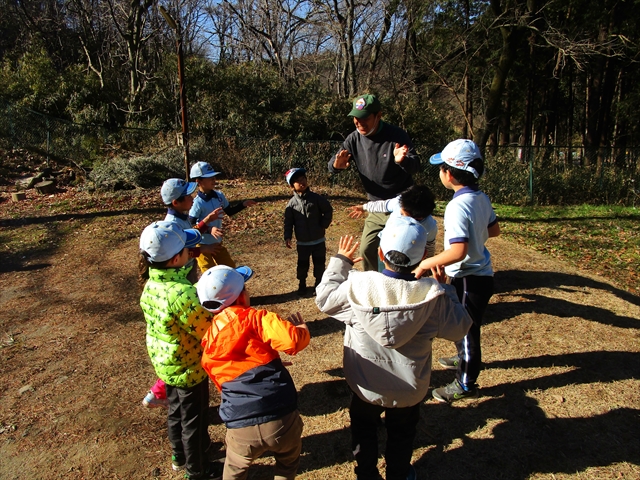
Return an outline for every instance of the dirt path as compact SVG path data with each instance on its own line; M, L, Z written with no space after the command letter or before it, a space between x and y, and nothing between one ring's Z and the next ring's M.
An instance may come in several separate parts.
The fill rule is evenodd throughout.
M56 213L45 209L28 219L13 218L10 204L0 204L0 357L0 446L0 479L182 478L171 471L163 411L144 409L139 403L155 378L144 345L144 327L135 277L138 234L149 221L162 217L162 211L137 197L97 199L105 205ZM420 479L564 479L640 479L640 299L615 287L607 281L498 238L489 243L495 262L497 292L486 315L483 337L485 368L480 378L481 398L447 407L425 398L414 458ZM238 215L228 226L227 244L236 261L251 265L257 273L249 285L254 303L284 314L299 310L311 324L312 344L293 360L291 371L300 394L300 407L305 423L300 480L353 478L348 428L348 392L341 370L342 326L318 313L312 298L300 299L290 292L296 290L294 254L283 247L280 237L280 217L288 195L286 188L238 184L224 187L230 198L261 197L261 205ZM346 192L332 192L336 218L327 242L332 252L341 233L358 233L361 224L344 216L343 207L355 202ZM266 456L252 469L250 479L269 478L271 458ZM434 366L433 387L451 380L452 374ZM221 443L225 427L216 423L212 408L211 438ZM448 342L435 342L433 358L454 353ZM219 401L213 392L211 406Z

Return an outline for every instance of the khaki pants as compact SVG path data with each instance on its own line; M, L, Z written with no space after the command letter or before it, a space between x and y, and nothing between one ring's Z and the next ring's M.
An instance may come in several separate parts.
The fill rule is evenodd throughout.
M390 214L378 213L369 213L365 221L363 232L361 237L359 254L363 257L363 271L378 271L378 253L379 239L378 234L384 227Z
M223 480L243 480L247 478L249 468L253 461L267 451L273 452L276 461L274 476L274 480L293 480L297 472L302 443L301 438L303 423L297 410L279 419L266 423L248 427L233 429L227 429L226 440L226 458L224 467Z
M218 250L214 253L201 253L201 255L197 257L197 262L201 272L203 273L214 266L219 265L226 265L233 268L236 268L236 265L226 248L222 245L220 245Z

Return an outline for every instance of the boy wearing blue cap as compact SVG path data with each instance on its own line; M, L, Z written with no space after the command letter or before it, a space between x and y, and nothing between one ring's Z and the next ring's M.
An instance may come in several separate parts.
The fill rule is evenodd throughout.
M221 208L225 214L231 216L241 211L245 208L256 204L255 200L246 200L232 206L220 190L215 190L216 182L215 177L221 172L217 172L206 162L198 162L191 167L190 178L196 181L199 189L189 212L189 220L191 224L199 227L206 225L211 228L213 232L218 232L219 236L215 236L211 233L204 233L201 245L217 245L215 252L209 252L203 251L197 258L198 264L202 272L216 265L226 265L235 268L235 263L227 250L222 244L222 211L215 219L207 220L210 214Z
M275 459L274 480L293 480L296 476L301 449L301 436L303 425L297 407L297 392L292 378L280 359L279 352L295 355L308 345L310 338L309 330L299 313L291 316L288 321L271 312L250 308L250 298L244 284L253 274L248 267L231 268L226 266L215 266L204 273L197 286L198 296L203 306L215 314L210 328L202 340L204 351L201 363L221 393L220 417L226 424L226 455L223 478L227 480L247 478L248 471L253 461L267 451L273 452Z
M416 472L411 463L413 444L420 412L420 405L428 391L431 372L432 342L435 337L457 341L465 335L471 324L471 319L456 297L455 288L438 282L443 277L416 279L411 272L424 257L427 239L426 230L410 216L392 216L380 234L378 255L386 267L382 272L354 270L352 266L362 258L354 258L359 244L350 236L341 236L337 255L331 259L318 289L316 303L320 310L346 324L344 340L344 375L352 393L350 408L352 447L356 461L355 473L358 479L377 480L381 478L377 468L378 456L377 430L381 413L385 413L387 436L385 455L387 480L416 480Z
M314 287L318 285L325 270L326 256L325 229L331 225L333 208L326 198L310 190L305 168L292 168L285 173L285 179L287 183L293 190L293 196L286 207L284 217L284 236L286 248L292 249L292 237L295 232L298 257L296 274L299 282L298 295L303 296L307 294L306 280L310 264L309 256L313 261L313 274L315 278Z
M480 331L484 312L493 293L493 272L490 254L485 245L487 239L500 235L500 228L489 197L480 190L478 182L484 171L484 164L478 147L472 140L458 139L448 144L441 153L432 156L429 163L440 166L440 180L445 187L454 191L453 198L446 207L444 217L444 251L433 257L423 260L415 273L417 278L436 267L442 266L456 289L458 296L473 320L473 324L465 338L456 343L457 353L454 357L439 359L439 363L448 369L456 370L456 379L450 384L432 391L433 396L438 402L448 403L461 399L479 397L476 383L481 367Z
M172 448L172 466L174 470L186 469L187 479L220 478L221 464L209 462L205 453L210 443L207 418L209 391L207 375L201 365L202 349L200 341L211 324L211 315L199 303L195 288L186 278L189 269L185 267L189 259L189 248L201 241L201 234L196 230L183 230L174 222L155 222L145 228L140 237L140 251L149 268L149 278L141 295L140 304L147 323L146 336L147 349L156 373L166 385L166 393L169 401L167 421L169 438Z
M188 213L193 203L193 195L198 185L194 182L187 182L182 179L172 178L165 181L161 188L161 195L163 202L168 208L164 221L175 223L184 230L193 228L189 221ZM164 382L159 378L143 399L142 403L146 408L167 407L168 403ZM195 260L201 252L214 253L220 244L193 246L190 250L190 258L185 267L190 269L186 279L195 284L198 279L198 271ZM206 223L215 220L222 211L222 207L215 210L195 227L202 233L210 233L216 238L221 238L221 232L216 228L209 228ZM148 274L148 269L145 261L143 265L143 271ZM148 277L143 279L146 281Z
M181 179L173 178L164 182L161 189L161 195L164 203L168 208L167 213L164 220L177 223L184 230L194 228L189 219L189 212L194 202L193 195L198 187L196 182L187 182ZM211 212L201 221L196 224L195 228L203 234L209 234L216 239L222 239L222 230L216 227L209 227L209 224L220 218L224 210L220 207ZM202 253L209 253L214 254L218 249L220 244L214 243L212 244L202 244L198 247L191 249L193 257L196 258ZM188 277L192 283L196 283L198 278L197 268L193 268ZM188 265L195 265L195 259L191 259Z

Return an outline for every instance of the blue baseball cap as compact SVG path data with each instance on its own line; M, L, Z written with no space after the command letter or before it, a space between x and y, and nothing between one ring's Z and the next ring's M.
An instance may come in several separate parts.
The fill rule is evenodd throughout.
M183 196L193 194L197 187L197 183L193 182L187 182L181 179L173 178L165 181L161 188L161 194L164 204L169 205L175 200Z
M406 267L415 265L423 259L425 252L427 240L427 231L421 224L411 217L398 215L398 216L391 215L389 218L383 230L379 233L380 241L380 247L385 258L388 252L393 251L397 251L406 255L409 259L409 264L405 265L395 265L401 267Z
M168 260L182 251L185 247L190 248L195 247L201 240L201 235L199 231L194 229L183 229L174 222L160 221L148 225L143 231L140 238L140 249L147 253L151 262L163 262Z
M224 265L219 265L211 268L204 272L196 285L197 294L201 304L204 308L213 313L217 313L235 302L235 301L243 290L245 282L252 277L253 272L248 266L242 266L235 269Z
M476 179L480 177L477 171L468 164L477 159L482 159L481 153L478 147L473 141L466 139L458 139L451 142L444 148L442 152L431 156L430 163L434 165L438 165L444 163L452 167L472 173Z
M285 178L287 183L291 186L292 184L291 182L294 177L302 174L306 174L306 170L303 168L290 168L285 174Z
M216 172L209 163L205 162L197 162L191 167L190 174L190 179L199 178L206 178L216 176L221 172Z

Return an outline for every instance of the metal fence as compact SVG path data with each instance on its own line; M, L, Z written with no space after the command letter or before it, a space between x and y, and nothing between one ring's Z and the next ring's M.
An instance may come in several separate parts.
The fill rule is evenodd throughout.
M640 148L605 148L590 150L583 147L522 147L518 146L498 147L488 146L485 155L486 172L481 181L482 188L495 203L544 205L586 203L601 204L640 205ZM156 130L129 128L110 130L100 126L76 124L26 109L0 103L0 139L14 147L22 148L71 162L86 169L107 165L117 159L123 163L135 163L137 156L144 157L146 169L154 157L164 156L163 162L158 162L158 169L165 168L168 160L175 163L170 172L184 171L181 148L174 146L175 134ZM334 141L309 141L232 137L220 138L197 130L191 134L191 161L206 160L232 177L272 178L279 181L287 169L293 166L305 167L315 185L362 187L354 168L337 175L328 174L327 163L342 143ZM415 146L422 159L421 171L416 175L416 181L429 186L439 199L449 199L450 195L439 182L438 168L429 164L428 158L444 146L419 145ZM161 179L164 172L158 172Z

